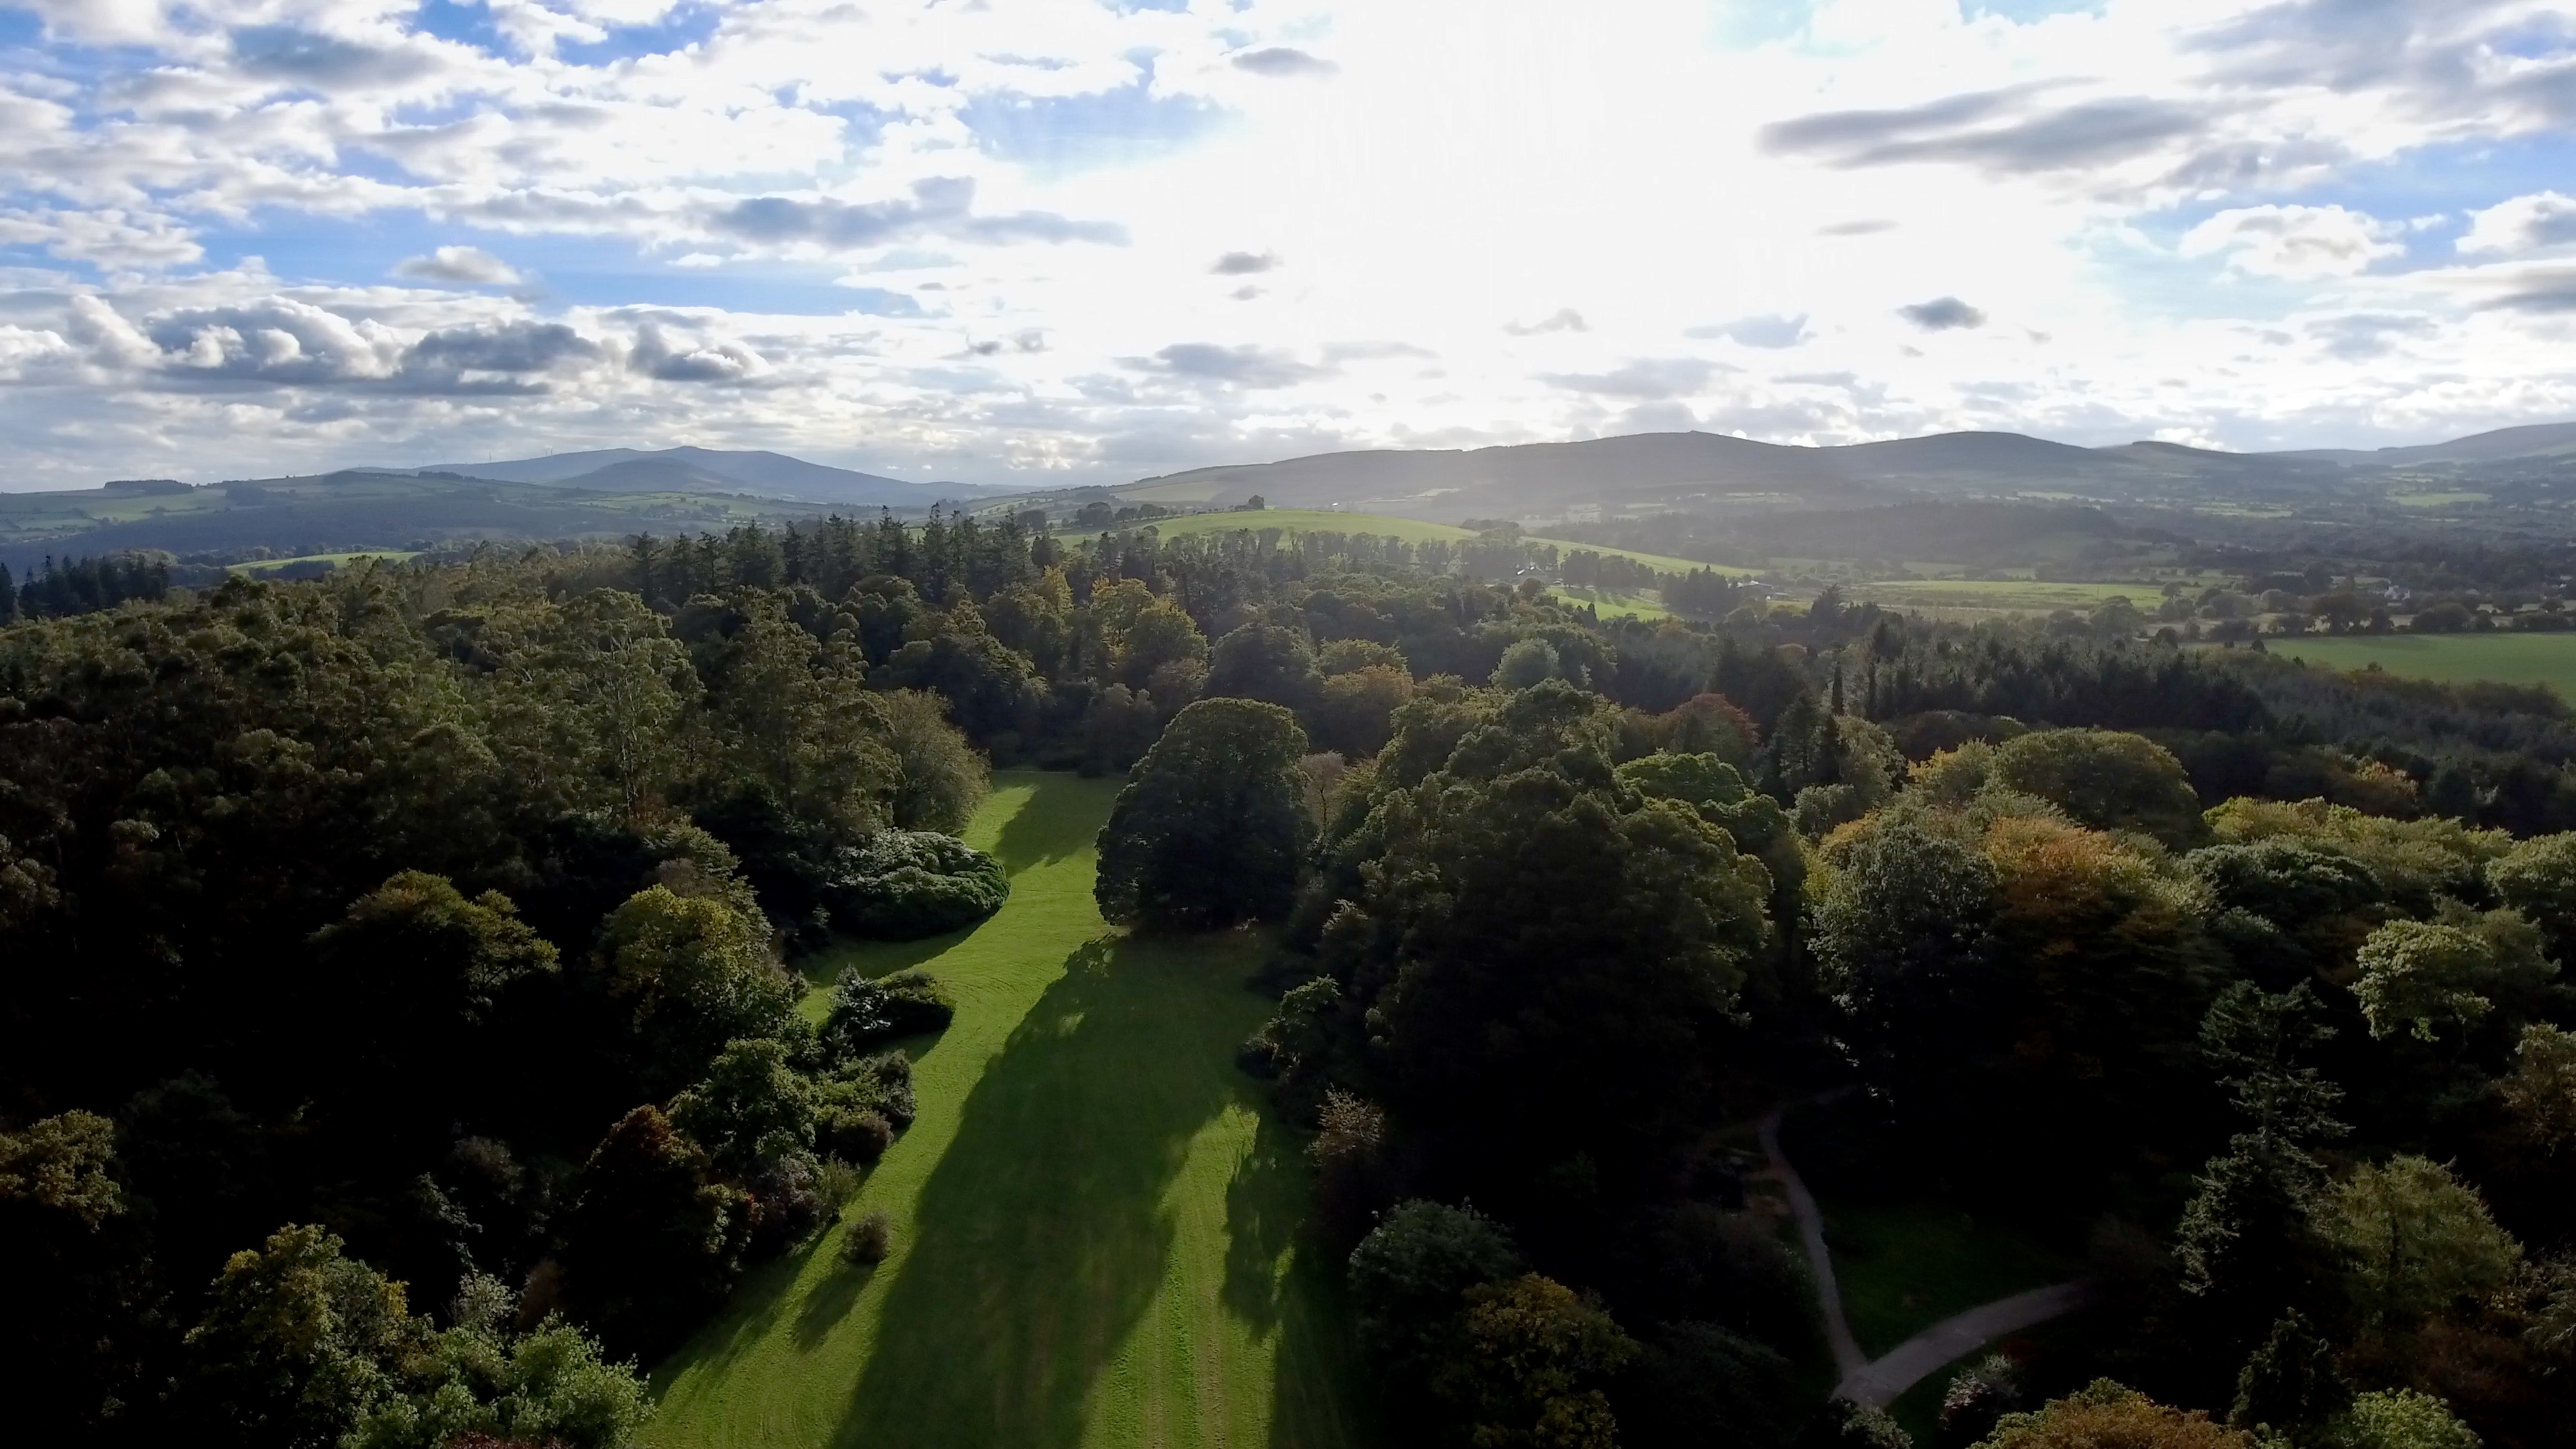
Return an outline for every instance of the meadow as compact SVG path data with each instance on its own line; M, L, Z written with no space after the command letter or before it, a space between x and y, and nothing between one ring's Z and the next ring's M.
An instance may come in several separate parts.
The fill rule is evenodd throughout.
M2151 611L2161 599L2161 585L2142 582L2078 582L2019 579L1984 580L1933 578L1859 583L1844 586L1845 597L1854 602L1875 602L1883 608L1916 611L1934 615L2048 613L2063 609L2086 612L2112 597L2127 597L2143 611Z
M2273 653L2345 670L2361 670L2375 665L2392 674L2448 682L2484 681L2553 687L2562 697L2576 702L2576 632L2550 633L2443 634L2319 637L2266 641Z
M1270 509L1203 513L1149 521L1161 537L1172 538L1242 530L1277 529L1284 533L1333 532L1397 538L1410 543L1439 540L1455 543L1475 540L1479 534L1461 527L1392 516L1330 510ZM1682 558L1535 535L1524 535L1530 543L1553 546L1564 552L1585 548L1606 557L1620 557L1660 571L1685 573L1706 568L1727 576L1749 576L1755 571L1731 566L1709 564Z
M1242 986L1267 944L1255 935L1147 941L1110 933L1093 906L1094 843L1118 784L1006 771L966 836L1005 862L1014 890L1003 910L972 931L927 942L855 947L808 967L812 979L925 965L956 995L958 1015L945 1031L912 1043L920 1116L869 1175L846 1216L881 1208L893 1219L893 1254L872 1269L842 1261L842 1228L750 1277L727 1310L653 1375L661 1407L643 1442L653 1446L1338 1446L1360 1441L1337 1271L1299 1240L1309 1181L1303 1152L1232 1058L1270 1004Z

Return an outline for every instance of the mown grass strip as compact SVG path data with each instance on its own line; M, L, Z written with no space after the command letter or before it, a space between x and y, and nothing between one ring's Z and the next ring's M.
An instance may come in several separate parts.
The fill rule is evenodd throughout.
M1262 949L1255 937L1136 942L1105 930L1091 899L1094 839L1115 784L1008 772L968 833L1013 873L1011 902L975 931L929 943L852 949L840 964L874 973L919 963L943 978L960 1003L953 1025L914 1047L921 1116L872 1174L849 1213L883 1208L894 1221L894 1253L872 1270L841 1263L839 1230L747 1281L732 1307L654 1375L662 1409L646 1437L653 1446L1344 1445L1359 1440L1333 1265L1317 1262L1297 1236L1308 1194L1305 1160L1231 1056L1268 1007L1240 984Z

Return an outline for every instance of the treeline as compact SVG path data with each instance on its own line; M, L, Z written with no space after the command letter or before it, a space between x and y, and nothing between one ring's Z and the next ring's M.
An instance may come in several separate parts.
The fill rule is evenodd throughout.
M1838 1139L1957 1144L1959 1163L1915 1160L1922 1182L1988 1181L2058 1214L2099 1205L2171 1252L2176 1176L2225 1152L2225 1090L2197 1026L2240 980L2278 997L2297 959L2334 1012L2346 1124L2303 1205L2382 1149L2467 1156L2511 1030L2560 1020L2519 918L2549 928L2508 839L2445 817L2557 819L2568 724L2546 697L2358 681L2243 654L1908 621L1827 598L1803 612L1730 609L1727 625L1613 622L1379 538L1118 532L1070 543L1006 520L937 519L921 530L859 522L361 568L293 586L244 582L0 632L1 1205L17 1235L0 1325L21 1416L87 1442L404 1443L479 1433L614 1444L640 1411L618 1357L669 1348L759 1259L809 1235L911 1112L900 1037L944 1010L936 981L850 982L810 1026L788 959L833 934L946 930L999 904L999 871L954 841L992 758L1137 775L1102 843L1103 909L1147 927L1286 917L1282 1012L1249 1053L1316 1137L1328 1221L1350 1242L1366 1339L1437 1425L1498 1425L1557 1408L1646 1445L1713 1421L1790 1434L1815 1329L1769 1230L1740 1214L1738 1166L1713 1131L1784 1094L1861 1078L1872 1110ZM2319 1275L2296 1301L2361 1384L2390 1380L2332 1307ZM2139 1382L2202 1403L2220 1370L2157 1348ZM2516 1367L2510 1404L2443 1390L2498 1436L2548 1396ZM2232 847L2327 856L2231 897ZM1949 1057L1888 1027L1914 1011L1965 1013ZM312 1343L276 1335L327 1300L376 1304ZM540 1383L467 1367L495 1357L582 1366ZM2501 1227L2538 1254L2550 1219L2499 1205ZM2013 1175L2033 1137L2063 1175Z
M1801 1277L1745 1195L1724 1126L1818 1091L1840 1104L1792 1112L1792 1149L1846 1201L1934 1202L2027 1225L2088 1257L2103 1305L2042 1353L1970 1368L1944 1413L1944 1442L1976 1443L2019 1407L2015 1444L2354 1444L2552 1444L2571 1411L2575 1141L2576 995L2561 981L2576 835L2532 839L2330 805L2234 800L2205 811L2174 756L2130 732L2049 728L1962 742L1909 769L1884 728L1802 697L1759 744L1723 700L1642 719L1558 677L1514 678L1510 655L1491 688L1429 684L1402 709L1380 755L1318 789L1295 716L1273 705L1221 698L1186 709L1145 758L1102 836L1102 909L1147 930L1284 920L1280 1010L1244 1050L1312 1138L1323 1230L1343 1243L1361 1347L1404 1434L1430 1443L1904 1443L1883 1416L1812 1410L1801 1369L1821 1356ZM2380 1438L2391 1420L2446 1438ZM1860 811L1810 808L1831 791Z
M920 1016L845 998L819 1031L794 1009L804 990L781 957L823 931L902 935L950 928L998 905L999 871L933 831L957 829L983 790L984 768L934 696L869 683L855 647L757 588L697 596L666 617L629 592L580 586L590 560L536 555L276 586L237 580L195 598L18 625L0 635L0 1019L8 1115L0 1142L0 1210L11 1232L0 1328L13 1415L34 1433L87 1443L447 1444L462 1432L586 1447L624 1441L644 1410L630 1355L666 1351L757 1261L811 1233L910 1114L908 1064L885 1045Z
M130 599L158 600L171 584L171 570L165 555L129 553L57 561L51 557L22 583L14 582L6 565L0 563L0 626L25 618L65 617L114 607Z

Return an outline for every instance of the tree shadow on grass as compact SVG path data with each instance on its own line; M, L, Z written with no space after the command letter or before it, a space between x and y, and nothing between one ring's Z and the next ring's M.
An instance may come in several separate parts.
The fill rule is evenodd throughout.
M1051 774L1022 777L1032 788L1031 798L1002 826L993 851L1008 873L1015 876L1030 867L1068 858L1093 845L1107 808L1075 798L1108 789L1104 782L1085 780L1075 776Z
M958 1445L1051 1449L1080 1443L1089 1391L1147 1309L1164 1276L1175 1228L1162 1205L1195 1133L1230 1101L1227 1081L1189 1060L1206 1049L1160 989L1165 976L1123 941L1085 945L1015 1031L966 1102L957 1137L921 1192L913 1242L885 1299L873 1353L835 1442L843 1446Z
M927 963L969 937L982 923L911 941L892 942L837 936L830 945L799 958L794 967L810 988L829 988L844 973L854 968L870 980Z
M809 1292L803 1301L794 1330L794 1338L799 1348L809 1351L821 1345L856 1303L879 1269L873 1264L855 1264L844 1261L836 1265L831 1275Z
M1350 1316L1342 1294L1343 1260L1310 1221L1314 1185L1302 1137L1263 1110L1252 1150L1229 1185L1227 1215L1229 1246L1222 1300L1227 1310L1263 1337L1275 1335L1269 1445L1274 1449L1335 1449L1372 1442L1369 1404L1348 1335ZM1247 1099L1259 1091L1245 1080Z

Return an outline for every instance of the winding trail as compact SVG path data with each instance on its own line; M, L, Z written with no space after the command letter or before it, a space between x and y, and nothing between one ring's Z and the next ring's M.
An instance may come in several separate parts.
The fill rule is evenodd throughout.
M1779 1135L1785 1108L1774 1108L1758 1123L1758 1137L1773 1175L1783 1184L1798 1225L1838 1372L1846 1382L1869 1368L1870 1363L1850 1329L1828 1245L1825 1240L1823 1218L1815 1200L1781 1149Z
M1771 1170L1786 1192L1811 1269L1820 1308L1840 1379L1832 1396L1874 1408L1883 1408L1929 1375L1996 1340L2068 1312L2084 1303L2089 1286L2081 1280L2044 1286L1971 1308L1932 1325L1874 1361L1863 1352L1849 1326L1818 1204L1782 1151L1779 1136L1785 1108L1775 1108L1758 1123L1757 1134Z

